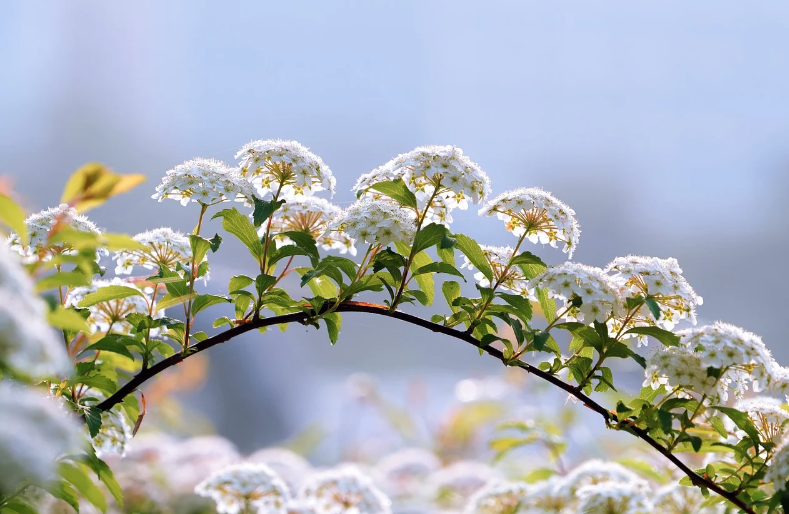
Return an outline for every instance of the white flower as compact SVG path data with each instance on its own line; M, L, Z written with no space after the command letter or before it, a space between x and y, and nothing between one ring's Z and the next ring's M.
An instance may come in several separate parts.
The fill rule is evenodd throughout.
M115 253L116 269L115 274L131 274L134 267L138 266L151 270L158 270L161 265L169 269L175 268L176 263L186 264L191 258L191 247L189 237L179 232L166 227L162 227L134 235L134 240L147 246L145 250L120 251Z
M14 254L10 252L5 244L0 243L0 363L23 375L34 378L39 378L68 373L71 368L70 360L62 340L57 338L45 319L46 305L35 293L33 283Z
M647 492L641 487L641 483L623 482L608 482L604 483L584 486L578 489L577 494L579 503L578 512L594 514L645 514L652 511L652 505L647 496Z
M715 506L701 507L705 500L698 488L693 487L681 486L675 483L663 487L656 491L653 504L655 514L710 514L717 513L722 514L725 510L725 505L721 503Z
M655 325L671 331L678 320L687 319L696 325L696 306L703 304L703 298L697 294L682 275L682 270L674 258L662 259L654 257L631 256L618 257L606 266L605 272L610 273L621 283L623 297L632 296L651 297L661 308L660 318L655 319L648 307L644 304L633 314L627 324L628 327L634 326Z
M421 495L424 491L425 481L430 475L441 467L440 460L430 451L420 448L409 448L388 455L382 458L375 468L376 473L380 478L382 489L391 497L401 499L412 499Z
M231 466L216 472L195 487L195 494L213 499L216 503L218 512L224 514L235 514L253 512L269 514L286 514L285 505L290 501L290 495L285 484L276 474L273 470L264 464L254 464L246 463Z
M765 474L764 481L773 483L774 488L779 491L789 489L789 438L785 438L783 442L776 448L771 460L770 465Z
M448 146L421 146L407 153L401 154L380 167L360 177L353 189L358 196L365 195L379 198L379 194L368 189L375 183L401 178L416 195L420 211L428 208L427 219L437 222L447 224L451 222L450 212L455 208L467 209L469 200L474 204L480 203L490 194L491 188L490 181L486 173L475 163L465 156L460 148Z
M99 303L89 307L90 315L87 322L93 332L108 332L128 334L131 330L131 325L126 320L126 316L131 313L148 314L152 312L155 319L165 314L163 310L156 310L155 300L152 296L153 288L140 288L134 283L116 277L111 280L95 280L91 286L76 287L70 290L65 302L67 306L73 306L78 307L80 303L88 294L93 293L104 286L123 286L138 289L144 296L135 295ZM151 302L154 302L153 309L151 309ZM152 330L152 334L158 333Z
M525 235L533 243L549 244L555 248L561 242L563 251L571 257L577 246L580 234L580 229L575 217L575 211L551 194L539 188L520 188L502 193L479 210L480 216L496 216L505 223L507 230L519 237Z
M391 502L373 483L369 478L361 474L358 469L351 466L345 466L316 474L307 479L299 494L299 498L312 504L316 514L389 514Z
M571 505L575 498L565 491L563 477L555 475L548 479L531 485L529 488L525 506L537 509L535 512L567 513Z
M202 481L209 475L239 462L240 457L236 448L230 441L219 436L200 436L190 438L182 441L168 454L163 466L172 492L177 495L191 494L198 483Z
M787 400L789 400L789 367L780 366L777 362L773 362L772 368L766 389L766 391L772 394L777 394L786 396Z
M701 394L714 399L727 398L726 381L719 382L714 376L709 375L703 360L703 354L687 347L661 347L647 357L647 364L643 386L650 386L657 390L662 384L669 390L676 387Z
M251 202L255 192L251 183L237 170L220 161L203 158L196 158L185 162L166 172L161 182L156 188L156 193L151 197L160 201L166 198L170 198L178 201L185 206L191 201L197 202L205 205L211 205L226 201L242 201L247 203Z
M564 301L564 307L559 309L559 313L567 311L563 316L568 320L577 320L589 323L593 321L604 322L612 315L618 315L621 310L621 301L616 283L599 268L570 262L555 266L550 266L542 273L529 282L529 287L537 287L547 290L550 297L558 298ZM579 299L581 303L577 305Z
M323 198L314 197L304 197L300 200L288 199L273 215L271 225L271 232L274 236L278 246L284 244L292 244L292 240L280 233L288 231L305 232L311 235L318 245L327 250L336 249L343 253L349 252L356 256L355 242L345 233L341 231L328 231L329 223L343 210ZM259 228L259 234L263 236L267 228L267 222Z
M80 424L55 402L44 398L41 390L12 387L7 381L0 386L0 469L0 495L10 493L23 480L29 479L40 483L53 478L58 457L78 451L83 447Z
M430 485L433 491L433 497L444 506L450 508L459 508L465 505L469 498L476 492L490 482L502 479L501 473L485 464L472 461L459 461L437 471L430 478Z
M518 265L506 268L513 256L513 250L510 246L504 247L482 245L481 248L486 259L490 265L493 272L494 282L498 282L501 289L508 290L526 297L533 298L533 289L528 288L528 280ZM481 287L491 287L490 282L482 272L476 272L474 277ZM473 265L465 255L463 255L465 263L460 268L474 269Z
M785 422L789 419L789 412L781 408L781 402L771 398L760 397L742 400L737 404L737 409L746 413L758 430L763 441L772 442L777 442L783 432L782 427Z
M561 487L565 494L571 496L576 495L579 489L586 486L600 484L608 485L614 483L626 483L643 491L648 490L648 484L634 473L617 463L593 459L585 462L573 469L564 479Z
M344 232L354 240L378 246L385 246L391 243L402 242L408 243L412 242L416 232L416 225L412 213L388 201L367 199L356 202L336 216L329 225L329 230L335 232Z
M326 190L334 194L336 181L330 169L320 158L298 142L274 139L253 141L245 145L235 156L239 161L241 172L257 189L259 196L276 195L281 188L278 198L287 198L309 196L318 191Z
M30 215L25 221L28 238L28 245L23 247L19 235L11 234L8 239L11 249L21 254L28 263L39 259L48 260L55 254L64 253L70 253L73 249L69 244L61 242L55 243L49 243L50 237L58 230L68 227L76 231L100 236L101 232L86 216L78 214L77 210L64 204ZM106 254L106 250L100 248L97 252L97 259L102 254Z
M90 440L95 450L97 456L101 458L111 454L118 454L121 458L125 456L129 448L129 444L133 436L133 430L123 411L119 409L112 409L101 414L102 423L97 435ZM97 396L92 391L92 395Z
M522 482L496 481L490 483L475 493L471 498L464 512L468 514L514 514L524 502L528 494L528 485Z
M301 456L288 449L282 448L265 448L255 452L246 458L246 462L266 464L268 466L284 480L291 490L298 486L303 478L311 471L311 467L308 461Z

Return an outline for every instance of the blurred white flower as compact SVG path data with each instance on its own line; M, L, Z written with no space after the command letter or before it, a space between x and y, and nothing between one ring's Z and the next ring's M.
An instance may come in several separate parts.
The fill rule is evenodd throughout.
M726 506L723 502L713 505L702 507L706 499L697 488L684 486L675 483L663 487L656 491L653 501L653 512L656 514L721 514L726 511Z
M775 490L789 490L789 437L787 437L777 446L773 455L769 466L765 474L764 482L772 482Z
M502 479L500 472L485 464L473 461L459 461L437 471L430 477L430 485L433 492L432 496L438 504L450 508L462 508L473 494L490 482Z
M32 480L40 483L53 478L57 458L80 450L85 443L81 435L82 428L79 423L55 402L45 398L41 390L10 386L7 382L0 385L0 469L0 495L10 493L22 480Z
M253 141L241 148L235 157L239 162L241 173L256 187L260 197L275 196L279 192L278 198L288 198L310 196L315 192L327 190L333 197L336 181L329 167L315 154L298 142L275 139Z
M230 167L220 161L203 158L197 158L185 162L166 172L161 182L156 188L156 193L151 197L160 201L166 198L177 200L185 206L191 201L200 203L204 205L211 205L226 201L242 201L247 203L251 202L255 192L251 183L236 169Z
M266 464L285 481L290 490L295 490L300 484L304 477L311 473L312 469L310 463L303 457L288 449L272 447L260 449L247 457L245 462Z
M123 458L126 454L133 436L133 430L123 410L119 408L114 408L110 410L103 412L101 416L102 422L100 429L97 435L91 439L91 443L96 453L99 458L112 454L116 454Z
M299 498L312 504L315 514L389 514L391 501L373 483L370 479L353 466L342 466L334 469L314 474L306 480L299 493Z
M393 203L383 200L362 200L353 204L344 210L333 219L329 226L329 230L343 232L357 242L362 242L378 246L386 246L391 243L403 242L408 243L412 242L416 232L416 226L413 213L399 207Z
M203 480L209 475L233 464L238 463L241 459L235 446L228 440L219 436L201 436L190 438L182 441L170 452L163 466L170 485L170 489L174 495L186 495L192 493L197 484Z
M578 489L577 493L579 505L578 512L594 514L646 514L652 512L652 505L648 498L647 493L640 483L624 482L609 482L597 484L586 485Z
M649 489L648 484L634 473L617 463L595 459L584 462L572 470L562 481L561 488L564 494L574 498L579 489L585 486L600 484L607 485L611 483L629 483L631 487L640 489L643 492Z
M528 484L521 482L498 481L490 483L478 491L471 497L465 510L465 514L513 514L518 511L528 494Z
M568 253L570 259L577 246L580 235L580 229L576 219L574 210L556 198L551 194L539 188L519 188L501 194L489 202L478 211L481 216L495 216L505 222L506 229L518 237L525 235L533 243L549 244L555 248L561 243L563 252Z
M409 448L384 456L375 467L375 473L384 492L397 501L415 500L421 500L427 491L425 485L429 476L441 467L440 460L430 451L420 448Z
M179 262L185 265L191 258L191 249L189 236L166 227L162 227L134 235L134 240L147 246L145 250L120 251L115 253L114 259L117 265L115 270L115 274L131 274L135 265L150 270L158 270L161 265L171 270Z
M276 474L273 470L264 464L243 463L228 467L216 472L195 487L195 494L213 499L217 505L217 511L222 514L244 514L255 512L262 514L286 514L285 506L291 498L286 485Z
M26 262L33 262L39 259L48 260L54 255L61 253L69 253L74 249L67 242L49 243L49 239L54 232L64 227L68 227L76 231L100 236L101 232L86 216L78 214L77 210L65 204L60 204L59 206L50 208L31 215L24 221L27 228L28 246L23 246L21 240L17 234L11 234L7 240L10 248L24 257ZM97 252L97 260L102 255L106 255L107 251L100 248Z
M559 308L559 313L567 311L564 316L568 321L576 320L589 323L593 321L604 322L611 316L619 315L621 311L621 301L618 288L615 282L599 268L570 262L555 266L550 266L541 274L528 283L530 287L537 287L548 290L549 297L558 298L564 301L564 306Z

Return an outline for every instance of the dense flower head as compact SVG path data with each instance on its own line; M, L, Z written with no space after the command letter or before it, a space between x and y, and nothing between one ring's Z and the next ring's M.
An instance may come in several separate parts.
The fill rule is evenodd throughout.
M788 401L789 399L789 367L784 367L773 361L772 368L767 386L765 390L771 394L780 395L784 395Z
M88 307L90 314L87 321L93 333L99 332L129 333L132 327L126 320L127 315L133 313L148 314L152 311L154 318L161 317L164 312L156 309L155 300L152 296L153 288L140 288L134 282L126 281L116 276L111 280L96 280L89 286L76 287L70 290L65 302L67 306L78 307L80 303L88 294L93 293L104 286L123 286L138 289L143 295L135 295L103 302ZM152 310L151 308L151 302L155 302Z
M125 414L122 410L116 408L102 413L102 423L98 433L91 441L97 456L101 458L111 454L116 454L123 458L129 449L129 446L133 436L133 430Z
M292 231L309 233L315 240L325 251L335 249L343 253L356 254L355 242L351 239L349 235L341 231L328 231L329 223L342 212L341 208L322 198L312 196L299 199L289 199L274 212L271 224L271 233L275 235L275 240L278 246L284 244L292 244L292 242L283 232ZM268 227L265 223L259 230L260 235L263 235Z
M621 284L623 297L650 297L661 307L660 317L656 319L646 305L641 305L636 313L631 314L628 326L656 325L670 331L679 320L687 319L696 324L696 306L703 304L703 298L697 294L682 275L682 270L674 258L662 259L655 257L632 256L618 257L606 266L605 271L612 274Z
M370 478L362 474L357 468L350 466L344 466L334 469L317 473L307 479L299 492L299 498L312 504L315 514L343 514L347 513L362 514L387 514L391 512L389 499L375 486Z
M416 225L413 214L389 201L365 199L354 203L335 217L329 225L329 230L333 232L344 232L353 240L379 246L385 246L391 243L403 242L410 243L414 238L416 231Z
M762 440L765 441L777 442L781 437L784 425L789 419L789 411L785 410L781 407L781 402L772 398L760 397L742 400L738 403L737 409L746 413L759 432Z
M786 437L776 448L773 454L770 465L765 473L764 482L772 482L776 490L789 490L789 437Z
M375 470L382 488L392 498L412 498L419 495L423 492L425 481L430 475L441 467L441 463L437 456L430 451L420 448L409 448L385 456L377 465Z
M513 256L514 249L510 247L501 247L485 245L481 245L481 249L493 272L494 282L499 282L499 288L529 297L533 297L533 289L528 288L528 280L524 275L519 266L508 266ZM491 287L490 282L482 272L476 272L474 277L481 287ZM474 266L464 254L464 264L460 267L473 270Z
M4 243L0 243L0 367L6 367L22 375L35 378L68 373L71 368L70 361L62 341L57 338L45 319L46 306L42 300L36 295L33 282L23 268L16 255L11 253Z
M0 425L0 495L10 493L22 481L28 479L38 482L46 481L53 477L58 457L79 451L83 445L80 424L54 401L45 398L39 390L14 387L4 382L0 387L0 411L2 418Z
M274 196L280 191L279 198L309 196L318 191L326 190L334 194L336 181L330 169L321 158L296 141L273 139L271 140L258 140L246 144L235 156L239 161L241 173L256 187L260 197Z
M589 323L593 321L604 322L612 315L618 315L621 310L621 301L616 283L599 268L570 262L555 266L550 266L541 274L536 277L529 283L529 287L536 287L547 290L549 297L558 298L564 301L564 307L559 309L566 319L582 321Z
M546 480L538 482L529 486L528 493L525 506L536 509L535 512L553 513L562 514L567 512L571 505L574 499L573 495L568 494L564 487L564 477L555 475Z
M483 463L472 461L460 461L449 465L435 472L430 478L430 484L434 492L433 496L439 503L449 508L459 508L465 505L468 500L472 495L491 481L502 479L501 475L498 471Z
M554 247L562 244L562 250L571 257L577 246L580 235L580 228L575 216L574 210L556 198L551 194L539 188L519 188L501 194L483 206L479 211L479 215L490 216L495 215L504 222L507 230L519 237L525 235L533 243L549 244Z
M586 486L599 484L626 483L643 491L648 489L648 484L634 473L618 463L593 459L585 462L573 469L564 479L561 488L565 494L572 496L576 495L579 489Z
M258 450L246 458L246 462L266 464L285 481L291 491L298 486L303 478L310 473L311 469L310 463L303 457L285 448L279 448L273 447Z
M663 487L656 491L654 496L653 505L655 514L705 514L722 513L724 510L722 503L716 506L702 507L705 499L698 489L680 485L675 483Z
M644 386L650 386L657 390L662 384L669 390L678 387L684 390L698 393L714 399L727 399L728 393L725 381L719 381L714 375L710 375L704 365L702 353L686 347L664 347L658 349L647 357Z
M470 498L465 510L465 514L512 514L518 511L528 494L528 485L523 482L497 481L488 484L477 492Z
M240 462L240 456L235 446L228 440L219 436L210 435L189 438L183 441L170 453L170 457L166 463L167 476L171 490L177 494L188 494L193 492L195 487L209 475Z
M134 267L138 266L151 270L158 270L161 265L172 270L179 262L183 264L189 262L191 258L191 249L189 236L166 227L162 227L134 235L134 240L145 245L146 249L128 250L120 251L115 253L116 269L115 274L131 274Z
M152 198L161 201L166 198L177 200L184 206L191 201L200 203L204 205L211 205L226 201L236 201L251 202L255 192L251 183L236 169L232 168L220 161L204 158L196 158L178 165L166 173Z
M195 494L213 499L216 503L218 512L224 514L237 514L250 512L273 513L285 514L285 506L291 498L286 485L276 474L273 470L264 464L245 463L230 466L214 473L208 478L195 487Z
M639 482L608 482L604 483L586 485L578 489L577 494L579 503L578 512L601 514L646 514L652 512L652 505L647 496L646 492Z
M59 206L50 208L31 215L24 221L27 229L28 245L23 247L21 240L17 234L11 234L8 239L11 249L21 254L28 261L34 261L38 259L48 260L53 254L69 252L73 249L66 243L49 244L49 239L54 231L64 227L68 227L76 231L100 236L101 232L86 216L78 214L76 209L66 204L60 204ZM100 249L97 253L97 258L107 251Z

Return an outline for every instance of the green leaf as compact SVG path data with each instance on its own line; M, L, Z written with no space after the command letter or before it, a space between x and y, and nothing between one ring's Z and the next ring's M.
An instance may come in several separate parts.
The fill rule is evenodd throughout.
M106 512L107 507L106 500L102 492L93 482L82 467L77 465L65 462L61 462L58 469L58 473L67 481L74 486L81 496L92 504L102 512Z
M314 295L326 298L333 298L337 296L338 292L337 286L325 277L318 276L307 280L306 283L302 282L302 287L306 284ZM294 269L302 277L312 270L309 268L302 267Z
M0 194L0 220L4 223L14 232L18 235L23 246L28 245L28 231L25 222L26 216L24 210L12 199L8 195Z
M1 512L10 512L18 514L39 514L38 512L18 498L10 501L3 506Z
M312 235L306 232L296 231L287 231L280 234L287 237L299 248L305 252L304 254L310 258L312 266L317 266L320 257L315 240Z
M377 253L373 261L373 271L377 273L382 270L385 269L391 274L395 282L399 283L402 279L402 274L401 269L405 267L406 261L405 257L393 251L388 247Z
M432 262L416 270L413 274L415 275L420 275L426 273L441 273L448 274L460 277L465 281L466 280L463 274L453 266L450 265L443 262Z
M255 280L255 288L258 296L262 296L265 291L276 283L277 279L273 276L265 274L259 274Z
M192 255L196 263L201 263L210 249L212 245L211 241L194 234L190 234L190 243Z
M542 311L548 323L552 323L556 318L556 304L554 299L548 296L548 289L536 288L537 297Z
M76 271L58 272L44 277L36 283L36 291L39 292L61 287L77 287L90 285L91 281L91 278L83 273L75 270Z
M543 351L545 348L547 342L550 337L550 333L545 331L541 331L534 334L534 346L537 351Z
M744 431L749 436L753 443L755 448L757 448L760 441L758 430L748 416L748 415L734 408L717 406L713 406L712 408L717 410L725 414L736 424L739 429Z
M212 253L216 253L218 250L220 246L222 241L222 238L217 232L214 237L210 240L210 248Z
M85 318L72 308L66 308L59 305L54 310L47 313L47 322L52 326L59 329L74 332L82 332L89 333L90 331Z
M422 227L416 236L412 248L412 252L417 253L439 244L444 240L447 230L445 226L437 223L431 223L426 226Z
M157 310L163 310L176 305L183 304L187 303L191 298L193 300L199 296L199 294L195 292L191 293L187 293L179 296L173 296L169 293L163 296L156 304Z
M101 375L95 375L93 376L78 376L74 381L75 384L84 384L89 387L97 389L103 392L107 392L111 394L117 391L118 387L117 383L105 376Z
M89 406L85 408L84 412L86 423L88 427L91 439L98 434L102 424L101 410L94 406Z
M417 201L416 197L412 191L411 192L401 178L390 181L384 181L373 184L370 188L396 200L399 204L405 207L409 207L413 209L417 209Z
M225 230L238 238L248 249L255 259L261 259L264 252L264 248L253 225L249 220L247 216L240 214L236 208L220 210L211 218L214 219L218 217L222 218L222 225Z
M461 288L459 283L455 281L447 281L442 284L442 291L447 302L453 312L456 312L460 309L456 306L452 303L460 296L461 292Z
M253 197L254 202L253 221L255 227L260 227L278 208L286 202L284 200L280 200L274 201L275 200L265 201L261 200L256 197Z
M522 296L505 293L497 293L497 296L501 298L513 307L515 308L518 317L524 321L527 322L532 318L532 306L530 301Z
M122 490L109 466L102 460L95 455L92 451L88 456L88 464L113 497L119 506L123 506Z
M134 296L138 296L145 297L144 293L137 288L118 285L109 285L98 289L97 291L86 295L78 306L83 308L92 306L101 303L113 300Z
M79 497L77 493L69 483L62 480L59 480L48 485L45 489L53 496L66 502L79 514Z
M108 335L88 347L80 353L83 353L87 351L104 351L119 354L133 360L134 358L125 345L119 340L123 339L123 336L113 335Z
M534 278L545 270L547 266L540 258L528 251L524 251L512 259L511 265L520 267L526 278L530 279Z
M337 342L342 320L341 315L335 312L333 312L323 316L323 319L325 322L330 339L332 345Z
M211 306L222 303L231 303L231 299L223 296L208 294L197 295L194 299L192 306L192 314L193 316L205 309Z
M651 297L645 297L644 301L648 307L656 321L660 318L661 311L660 307L656 301Z
M424 305L432 305L434 300L435 290L434 280L431 274L424 274L420 275L415 275L414 278L425 296L424 302L420 301ZM423 251L413 255L411 268L419 269L432 263L430 257ZM396 243L397 251L406 254L409 252L408 246L403 243ZM419 299L418 295L415 296Z
M647 335L653 337L666 346L678 346L680 339L680 337L668 331L657 327L647 326L645 327L635 327L626 331L625 334L630 334Z
M321 262L322 265L328 265L333 266L341 270L348 278L352 280L356 277L358 270L358 265L353 261L347 258L329 255L323 258Z
M478 243L464 234L455 234L455 238L457 242L457 246L462 253L467 257L474 267L478 269L490 282L493 282L493 273L489 263Z
M727 432L724 424L720 417L716 416L712 416L710 419L710 424L718 433L721 437L725 438L729 437Z
M231 278L229 282L228 289L231 292L243 289L245 288L254 282L253 278L243 275L236 275Z

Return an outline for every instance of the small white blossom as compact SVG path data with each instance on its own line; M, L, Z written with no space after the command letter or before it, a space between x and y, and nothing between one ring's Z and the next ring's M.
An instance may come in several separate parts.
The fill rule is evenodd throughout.
M102 413L102 423L97 435L90 440L95 450L97 456L101 458L111 454L116 454L123 458L126 454L133 436L133 430L125 414L122 410L116 408ZM96 396L95 392L90 394Z
M775 490L785 490L789 489L789 438L785 438L783 442L777 446L771 460L770 465L765 474L764 482L772 482Z
M599 268L570 262L555 266L550 266L541 274L528 283L530 287L537 287L547 290L549 297L558 298L564 301L564 307L559 309L559 313L567 311L563 316L570 321L576 320L588 323L593 321L604 322L612 315L617 316L621 311L621 301L616 283ZM580 305L576 305L580 299Z
M356 202L344 210L332 220L328 227L330 231L347 233L353 240L379 246L385 246L391 243L402 242L408 243L412 242L416 232L416 225L412 213L390 202L382 200L371 200L367 199Z
M140 290L143 296L135 295L99 303L89 307L90 313L87 322L93 332L108 332L128 334L132 327L125 319L127 315L132 313L147 314L153 312L153 318L161 317L165 312L156 309L155 300L152 296L153 288L140 288L133 282L125 281L118 276L110 280L95 280L91 286L76 287L70 290L65 302L67 306L78 307L80 303L88 294L96 292L100 288L112 285L130 287ZM151 302L155 302L152 310Z
M647 364L643 386L650 386L654 389L658 389L662 384L669 390L676 387L701 394L711 398L727 398L726 384L708 373L703 361L703 354L687 347L661 347L647 357Z
M528 485L523 482L497 481L490 483L478 491L471 497L465 510L465 514L515 514L523 504L528 495Z
M161 265L171 270L178 262L185 264L191 260L191 249L189 237L182 233L166 227L162 227L134 235L134 240L145 245L147 249L141 250L120 251L115 253L114 259L117 265L115 270L115 274L131 274L134 267L138 266L151 270L158 270Z
M528 288L528 280L524 275L520 267L516 265L508 267L508 265L513 256L513 248L482 245L481 248L486 259L490 265L493 272L494 282L499 282L499 288L503 290L507 290L533 299L533 289ZM490 282L482 272L476 272L474 277L481 287L491 287ZM465 263L460 268L466 268L470 270L474 270L474 266L465 255L463 255Z
M369 478L361 474L358 469L351 466L345 466L316 474L307 479L299 494L299 498L312 504L315 514L389 514L391 501L373 483Z
M245 145L235 156L239 161L241 172L256 187L260 197L274 196L279 192L278 198L288 198L309 196L316 192L325 190L334 195L336 181L329 167L315 154L298 142L275 139L254 141Z
M27 229L28 245L23 247L19 235L11 234L8 239L9 247L24 257L26 262L32 262L39 259L48 260L54 255L62 253L69 253L74 249L67 243L62 242L54 243L49 242L50 237L58 230L68 227L76 231L91 234L98 236L102 232L85 216L80 214L72 207L66 204L56 206L31 215L24 221ZM107 253L105 249L98 249L97 258Z
M156 193L151 197L160 201L166 198L177 200L185 206L191 201L200 203L204 205L211 205L226 201L242 201L247 203L251 202L255 192L251 183L236 169L230 167L224 163L213 159L197 158L185 162L166 172L161 182L156 188Z
M647 492L641 487L641 483L623 482L608 482L604 483L584 486L578 489L577 494L579 503L578 512L598 514L646 514L652 512L652 505L647 496Z
M54 478L57 457L80 451L84 442L81 436L81 428L79 423L55 402L45 398L39 390L13 387L5 381L0 387L0 469L0 495L10 493L22 481L27 479L42 482Z
M478 211L481 216L495 216L505 222L506 229L518 237L525 235L533 243L549 244L554 248L561 242L563 251L571 257L577 246L580 235L580 229L576 219L574 210L556 198L551 194L539 188L519 188L501 194L489 202Z
M703 298L697 294L682 275L682 270L674 258L664 258L632 256L616 258L606 266L605 272L611 273L621 285L623 297L651 297L661 308L660 317L656 320L647 305L641 305L637 311L631 314L627 324L627 328L635 326L655 325L670 331L679 320L687 319L696 325L696 306L703 304Z
M278 246L285 244L292 244L291 240L281 233L287 231L306 232L325 250L337 249L342 253L350 253L356 255L355 241L342 231L328 231L329 224L335 217L341 213L342 209L322 198L312 196L299 199L289 199L274 213L271 223L271 231ZM267 228L267 222L259 228L259 235L263 236Z
M45 319L46 306L42 300L36 295L33 282L22 267L18 257L10 252L5 244L0 242L0 363L16 372L29 377L37 378L68 373L71 368L71 364L62 340L57 338Z
M255 464L245 463L231 466L216 472L195 487L195 494L213 499L217 505L217 511L222 514L245 514L249 512L256 512L262 514L286 514L285 506L290 500L290 495L286 485L276 474L273 470L264 464Z

